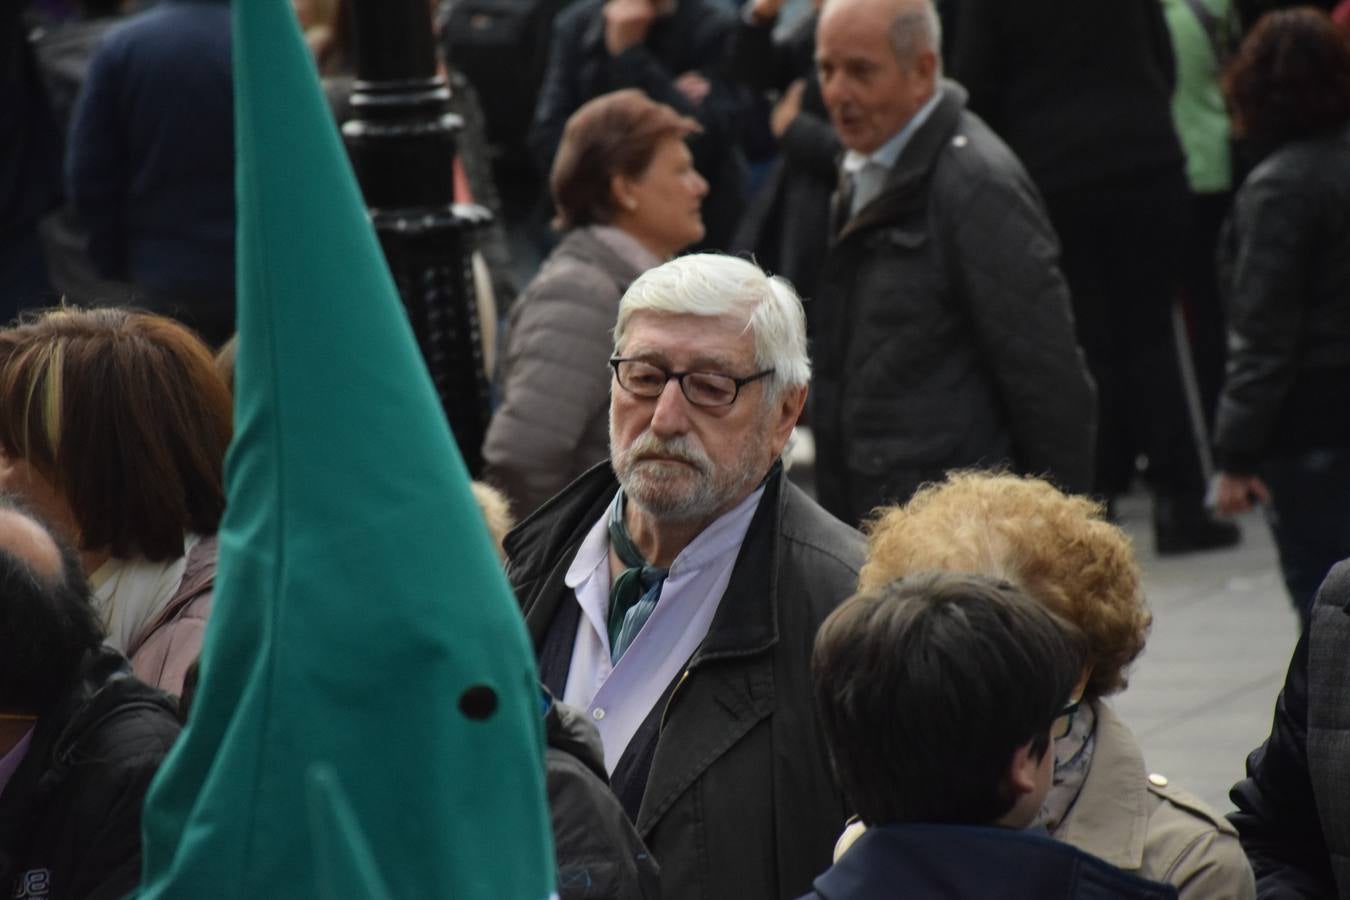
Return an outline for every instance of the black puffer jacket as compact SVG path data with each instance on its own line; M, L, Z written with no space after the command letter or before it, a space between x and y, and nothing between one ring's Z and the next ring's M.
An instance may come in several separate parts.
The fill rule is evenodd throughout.
M92 898L112 900L123 897L139 883L141 864L141 815L146 789L180 729L171 698L135 679L126 660L114 651L102 648L91 656L80 679L63 701L39 719L27 754L0 797L0 896L69 900Z
M1215 440L1221 467L1230 472L1250 472L1262 459L1309 450L1350 446L1350 419L1341 412L1350 391L1350 128L1325 138L1288 144L1273 153L1251 173L1237 195L1231 238L1226 245L1231 282L1229 294L1229 355L1226 379L1217 414Z
M1095 428L1095 392L1076 340L1067 286L1057 266L1058 244L1034 186L1010 151L979 119L965 111L965 90L947 81L939 105L906 146L881 193L841 229L830 251L821 287L820 332L814 348L813 420L817 439L819 496L823 506L845 521L857 522L878 504L904 501L921 484L952 468L1011 464L1020 471L1047 475L1068 491L1081 492L1091 487Z

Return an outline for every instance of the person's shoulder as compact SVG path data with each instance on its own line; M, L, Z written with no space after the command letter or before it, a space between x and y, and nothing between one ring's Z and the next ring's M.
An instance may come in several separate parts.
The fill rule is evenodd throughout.
M1146 853L1154 858L1153 867L1157 868L1156 876L1183 889L1183 896L1217 895L1213 892L1220 889L1224 897L1245 898L1254 896L1254 878L1236 830L1226 818L1207 803L1161 774L1153 773L1147 776L1147 788L1153 803L1148 822Z
M807 567L823 566L837 576L851 581L850 593L854 587L866 553L866 541L859 531L833 516L808 495L789 481L784 474L784 488L786 495L779 524L780 534L793 545L796 557Z

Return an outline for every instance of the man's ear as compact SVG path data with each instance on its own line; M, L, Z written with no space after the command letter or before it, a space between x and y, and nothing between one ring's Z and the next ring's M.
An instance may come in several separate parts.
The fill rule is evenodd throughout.
M1042 763L1042 758L1032 755L1032 740L1014 750L1006 777L1009 795L1015 800L1020 799L1023 795L1034 792L1037 788L1037 775ZM1050 752L1049 747L1045 752Z
M936 85L938 69L938 57L936 51L930 49L919 52L915 65L915 71L918 77L917 81L922 87L922 91L925 97L930 96Z
M785 389L776 400L774 406L774 415L770 426L776 455L781 455L791 433L799 419L805 403L808 388L804 385Z
M1044 763L1044 754L1038 757L1032 754L1032 740L1014 750L1001 783L1002 795L1009 804L1008 811L993 824L1018 830L1028 827L1038 814L1041 798L1038 794L1039 780L1038 775ZM1045 753L1053 753L1052 747L1047 747Z

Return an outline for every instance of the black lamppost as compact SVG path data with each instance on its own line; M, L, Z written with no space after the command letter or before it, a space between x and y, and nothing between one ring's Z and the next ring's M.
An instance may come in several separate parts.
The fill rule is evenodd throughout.
M429 0L352 0L355 77L351 99L351 117L343 126L343 134L372 219L445 413L471 475L479 475L489 404L471 262L476 230L491 219L486 208L454 204L455 135L462 121L449 111L450 93L445 79L438 75Z

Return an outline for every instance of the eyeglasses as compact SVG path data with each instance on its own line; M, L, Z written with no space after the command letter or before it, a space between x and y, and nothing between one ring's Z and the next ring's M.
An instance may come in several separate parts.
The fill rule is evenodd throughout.
M1052 724L1051 733L1052 740L1059 740L1067 736L1071 730L1074 716L1083 701L1081 697L1072 700L1062 709Z
M691 404L701 407L726 407L735 402L742 387L775 373L772 368L741 378L710 372L674 372L641 360L615 357L609 360L618 383L623 389L636 396L651 399L659 397L671 379L677 380L684 396Z

